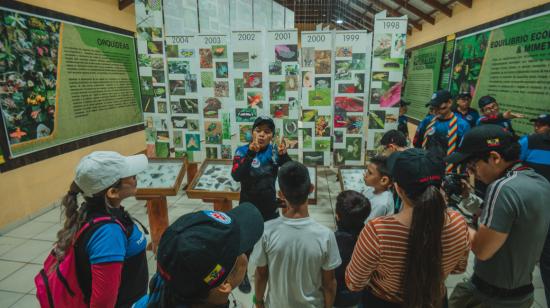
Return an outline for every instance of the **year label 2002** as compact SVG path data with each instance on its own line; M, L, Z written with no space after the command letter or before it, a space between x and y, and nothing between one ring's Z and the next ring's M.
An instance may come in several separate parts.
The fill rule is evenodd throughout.
M241 41L248 41L255 40L255 33L239 33L238 36L238 40Z

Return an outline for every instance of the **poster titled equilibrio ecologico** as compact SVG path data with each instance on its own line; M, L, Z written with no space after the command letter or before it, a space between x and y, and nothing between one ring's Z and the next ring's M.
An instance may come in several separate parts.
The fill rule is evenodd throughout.
M550 106L548 102L550 91L550 16L549 14L502 26L492 30L474 34L457 39L455 52L451 85L452 94L467 91L473 94L473 103L475 107L479 98L485 95L490 95L495 97L500 106L501 111L511 110L524 114L527 118L513 120L514 129L521 134L532 133L532 124L527 120L543 113L550 113Z
M0 8L0 102L11 154L14 157L104 132L134 125L143 121L139 100L139 84L137 80L135 48L133 37L88 27Z

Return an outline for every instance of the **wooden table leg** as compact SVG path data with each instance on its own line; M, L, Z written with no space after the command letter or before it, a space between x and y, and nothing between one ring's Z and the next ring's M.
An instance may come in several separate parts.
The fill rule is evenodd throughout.
M218 199L213 201L213 207L215 211L219 211L226 212L232 209L232 201L227 199Z
M151 199L147 201L147 209L149 221L151 238L151 242L148 248L156 254L157 249L161 236L168 226L169 222L168 216L167 201L165 195L155 199Z
M198 169L198 164L196 163L188 163L186 172L187 176L187 183L185 186L185 190L191 184L195 177Z

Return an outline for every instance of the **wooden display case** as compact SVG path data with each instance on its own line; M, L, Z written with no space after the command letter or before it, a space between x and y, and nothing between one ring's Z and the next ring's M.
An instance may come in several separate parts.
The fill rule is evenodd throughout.
M151 242L147 247L155 253L161 237L169 224L167 204L166 196L172 196L177 195L187 168L187 161L184 159L172 159L168 158L164 159L149 158L149 164L147 169L141 173L137 175L137 186L136 199L141 200L146 200L147 211L151 236Z
M353 190L361 193L366 196L371 195L373 191L372 187L366 185L364 181L364 172L367 170L361 166L343 166L338 168L338 177L340 183L341 191L348 190Z
M240 183L234 181L231 176L232 160L216 159L206 159L201 166L194 179L189 185L186 191L189 198L200 199L206 202L210 202L214 203L214 209L223 211L232 209L231 201L238 201L240 198ZM317 167L307 167L310 174L310 177L315 186L315 190L310 195L308 199L309 204L317 204ZM276 187L278 191L278 185Z
M167 158L163 159L154 158L150 158L148 168L143 172L137 175L137 196L142 197L153 195L154 196L162 195L167 196L172 196L176 195L181 185L186 169L186 161L181 159L171 159Z

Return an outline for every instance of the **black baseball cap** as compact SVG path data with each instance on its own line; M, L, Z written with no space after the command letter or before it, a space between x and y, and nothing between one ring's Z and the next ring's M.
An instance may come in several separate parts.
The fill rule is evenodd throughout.
M405 100L400 100L399 105L401 107L407 106L411 104L410 102L406 102Z
M407 145L407 141L406 137L401 131L397 130L393 129L395 130L390 130L385 133L384 134L380 140L380 144L384 146L386 146L390 144L394 144L400 147L404 147Z
M478 102L478 105L480 109L482 109L486 106L494 102L496 102L496 100L494 97L487 95L482 97L481 97Z
M450 100L451 99L451 95L449 91L445 90L439 90L433 94L429 103L429 105L433 106L434 107L438 107L442 104Z
M390 155L387 160L387 167L391 174L393 180L405 191L408 196L415 196L422 193L429 185L440 187L445 171L445 164L441 159L424 150L415 148L411 148L401 152L395 152Z
M256 127L262 124L267 124L270 129L274 132L275 128L275 126L274 122L271 118L267 116L261 115L262 116L258 116L254 122L252 129L254 130Z
M462 92L458 94L457 99L471 99L472 97L470 93L468 92Z
M475 156L489 151L508 148L516 142L512 134L507 130L501 126L493 124L485 124L487 125L476 126L466 133L458 150L444 159L446 162L456 164L469 159Z
M240 255L252 249L263 233L264 225L263 219L257 208L252 203L244 203L227 212L209 211L201 211L183 215L167 228L160 241L157 253L157 271L166 282L166 286L179 302L185 302L206 297L209 290L215 288L225 281L234 266L237 259Z
M550 125L550 114L542 114L535 118L528 120L531 122L542 123L540 124Z

